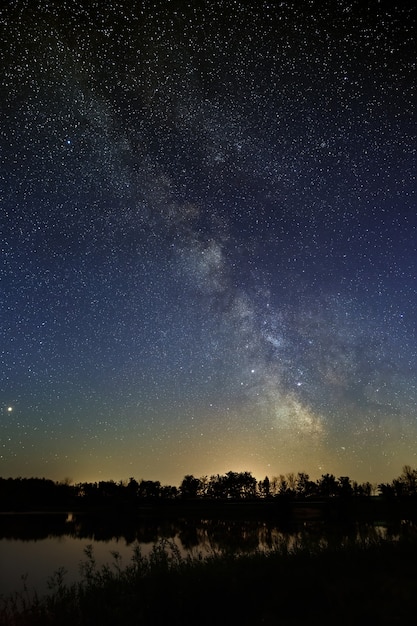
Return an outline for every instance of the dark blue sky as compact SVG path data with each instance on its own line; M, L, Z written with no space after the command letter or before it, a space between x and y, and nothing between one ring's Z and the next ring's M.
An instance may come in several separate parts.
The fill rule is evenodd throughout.
M416 264L415 9L407 2L140 2L69 2L35 3L15 0L1 8L1 309L0 324L1 378L0 475L34 475L81 480L136 477L177 484L186 473L207 474L246 469L261 478L291 471L307 471L314 479L327 471L361 480L390 480L406 462L414 466L417 439Z

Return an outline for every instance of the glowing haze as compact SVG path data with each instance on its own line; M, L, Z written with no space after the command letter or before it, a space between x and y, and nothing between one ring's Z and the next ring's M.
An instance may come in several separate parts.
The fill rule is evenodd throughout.
M393 479L405 463L415 466L417 445L416 270L417 213L415 203L415 10L409 3L317 2L55 2L44 4L17 0L0 9L1 39L1 371L0 476L68 477L75 481L135 477L177 485L185 474L202 475L247 470L259 478L304 470L314 479L327 472L373 482Z

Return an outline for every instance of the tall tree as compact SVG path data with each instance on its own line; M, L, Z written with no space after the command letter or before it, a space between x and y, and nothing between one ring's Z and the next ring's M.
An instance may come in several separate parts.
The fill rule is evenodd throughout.
M192 475L186 475L182 481L179 490L182 498L187 499L192 499L196 498L199 494L200 484L200 480Z
M339 486L338 482L336 478L333 474L329 474L327 473L320 478L317 482L318 490L319 495L326 498L330 497L337 496L339 491Z
M259 481L258 486L258 490L261 497L266 499L270 497L271 496L270 481L267 475L264 480Z

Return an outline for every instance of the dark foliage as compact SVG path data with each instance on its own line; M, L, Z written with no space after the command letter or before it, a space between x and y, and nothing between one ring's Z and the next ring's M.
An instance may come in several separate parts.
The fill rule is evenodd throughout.
M367 498L377 493L386 500L402 500L417 499L417 470L405 465L402 474L390 483L383 483L376 487L367 482L359 484L346 476L336 477L332 474L325 474L315 481L311 481L307 473L289 474L257 481L250 472L234 472L230 471L223 475L204 476L199 478L189 475L185 476L179 488L168 485L163 486L159 481L144 480L136 481L132 476L127 482L103 481L92 483L85 482L72 485L67 481L57 482L43 478L0 478L0 510L5 511L45 510L50 509L59 510L108 506L116 506L121 510L139 506L201 501L242 502L267 501L294 502L331 500L348 501Z
M156 545L149 557L144 557L138 546L134 550L131 563L126 567L121 566L120 556L115 553L113 566L96 567L92 548L88 547L82 569L82 582L68 586L64 583L65 573L59 569L51 579L49 594L43 598L31 598L18 594L2 603L0 621L5 626L61 626L149 625L169 624L178 625L238 624L242 626L257 624L274 625L293 625L311 623L347 625L354 624L415 624L417 576L414 564L417 556L417 540L413 535L394 542L380 539L364 542L354 536L346 544L336 546L305 542L290 550L283 546L266 553L247 555L228 553L207 557L183 558L174 545L164 542Z

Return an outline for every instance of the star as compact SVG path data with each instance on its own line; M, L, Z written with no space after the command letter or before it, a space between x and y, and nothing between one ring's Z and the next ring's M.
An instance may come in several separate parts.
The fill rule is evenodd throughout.
M273 475L297 470L315 473L320 465L358 480L387 481L386 457L412 465L417 443L417 358L415 348L415 272L417 216L413 202L415 191L414 11L405 3L380 3L366 12L360 3L302 3L292 12L288 3L224 3L137 3L110 0L98 3L56 3L49 13L36 3L4 2L2 53L2 175L8 186L0 213L0 249L3 255L0 315L0 391L4 399L1 474L40 473L47 458L52 479L71 474L76 481L106 475L117 480L128 474L179 484L185 474L218 473L218 459L231 458L237 464L259 458L258 471L269 461ZM12 443L22 437L25 455ZM364 474L371 458L374 476Z

